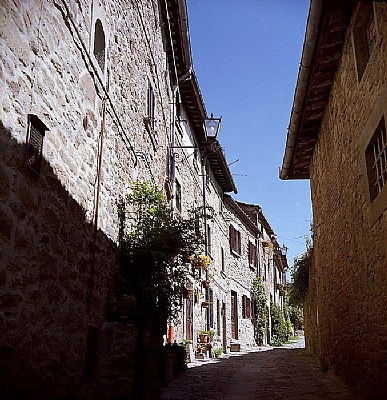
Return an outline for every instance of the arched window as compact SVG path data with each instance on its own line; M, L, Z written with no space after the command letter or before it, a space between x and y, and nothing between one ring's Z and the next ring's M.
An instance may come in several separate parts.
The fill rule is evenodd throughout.
M102 72L104 72L105 62L105 51L106 46L105 41L105 35L102 24L100 19L97 19L95 23L94 42L94 47L93 52L96 59L100 67Z

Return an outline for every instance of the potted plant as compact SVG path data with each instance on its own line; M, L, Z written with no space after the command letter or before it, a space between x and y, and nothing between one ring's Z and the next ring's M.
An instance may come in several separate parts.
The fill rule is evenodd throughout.
M204 330L200 330L202 331L199 331L199 339L200 343L208 343L209 339L208 335L208 331Z

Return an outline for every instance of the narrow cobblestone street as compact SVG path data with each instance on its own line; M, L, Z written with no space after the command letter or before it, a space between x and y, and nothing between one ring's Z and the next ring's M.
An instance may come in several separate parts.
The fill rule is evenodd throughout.
M303 339L280 348L266 349L257 349L244 353L235 353L229 357L216 362L205 363L199 366L199 363L191 364L187 370L172 381L167 389L162 390L161 400L192 400L196 399L215 400L308 400L352 400L357 399L351 393L346 385L330 373L324 374L317 363L305 353Z

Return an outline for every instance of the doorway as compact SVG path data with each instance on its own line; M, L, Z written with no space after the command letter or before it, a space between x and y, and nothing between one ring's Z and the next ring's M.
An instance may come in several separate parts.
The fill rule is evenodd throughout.
M232 338L234 339L238 339L238 308L237 293L233 291L231 291L231 330Z

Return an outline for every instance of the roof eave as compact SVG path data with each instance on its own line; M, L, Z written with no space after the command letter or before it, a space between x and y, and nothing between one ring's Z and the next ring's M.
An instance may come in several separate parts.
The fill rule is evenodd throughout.
M321 22L322 8L322 1L316 0L311 0L304 42L301 60L291 114L282 166L280 170L280 179L291 179L290 174L291 164L293 163L295 146L301 121L301 117L309 83L312 69L312 65Z

